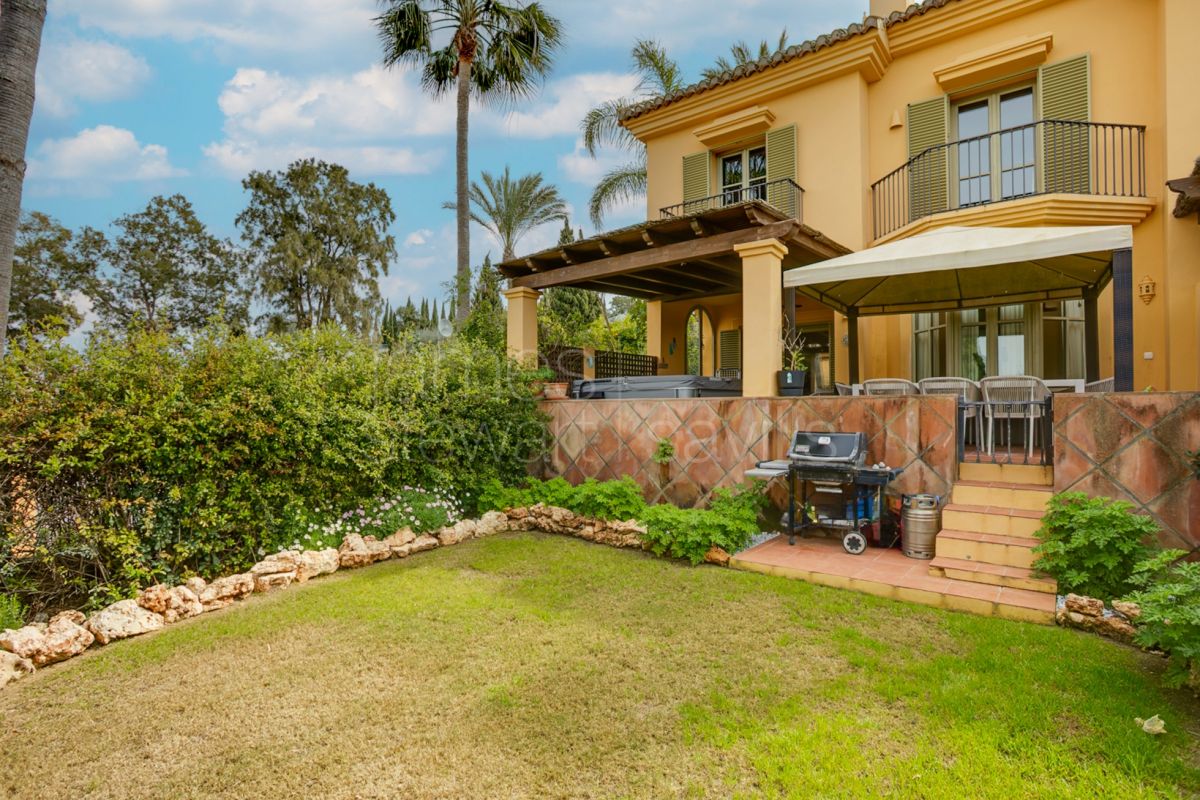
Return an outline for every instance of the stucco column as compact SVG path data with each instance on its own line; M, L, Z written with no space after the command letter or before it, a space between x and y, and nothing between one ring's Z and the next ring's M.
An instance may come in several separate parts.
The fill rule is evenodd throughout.
M777 373L782 367L783 350L782 337L782 259L788 249L777 239L766 240L738 245L734 248L742 260L743 345L742 392L745 397L778 396Z
M537 362L538 346L537 319L537 301L540 295L539 291L525 287L513 287L503 292L507 300L507 347L509 356L528 366L535 366Z
M662 328L663 320L662 308L663 304L661 300L648 300L646 304L646 339L645 354L654 357L660 364L664 361L663 338L663 332Z

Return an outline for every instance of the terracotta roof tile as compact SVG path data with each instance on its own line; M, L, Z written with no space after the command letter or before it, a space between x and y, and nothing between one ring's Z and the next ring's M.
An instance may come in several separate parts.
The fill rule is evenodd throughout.
M621 116L621 121L625 122L686 98L758 73L775 66L792 61L825 48L866 33L873 29L887 28L959 0L924 0L912 4L902 11L897 11L884 18L868 16L862 23L856 23L774 53L761 59L732 69L710 79L698 82L669 95L650 99L629 107Z

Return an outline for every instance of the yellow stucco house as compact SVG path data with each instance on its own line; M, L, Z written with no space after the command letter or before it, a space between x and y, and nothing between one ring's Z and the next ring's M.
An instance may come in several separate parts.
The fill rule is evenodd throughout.
M738 373L745 396L773 395L782 354L779 331L788 317L804 336L816 390L870 378L1022 374L1082 381L1115 378L1116 389L1195 390L1200 387L1200 227L1193 218L1175 218L1167 180L1187 174L1200 151L1200 107L1193 78L1194 32L1200 29L1200 1L1183 0L932 0L906 7L902 0L874 0L864 21L633 109L622 122L647 147L647 223L507 262L510 351L517 356L536 352L536 297L546 287L571 284L648 299L648 351L662 375L689 370L687 326L693 320L691 368L705 374ZM995 246L996 259L959 265L944 232L960 227L1020 229L1016 250ZM1047 230L1113 232L1103 250L1046 249ZM852 253L861 263L829 261ZM893 245L910 240L904 259ZM992 250L985 236L970 247Z

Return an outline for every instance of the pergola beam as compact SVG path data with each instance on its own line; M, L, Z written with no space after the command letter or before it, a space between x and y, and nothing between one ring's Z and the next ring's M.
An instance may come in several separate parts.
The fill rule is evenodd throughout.
M559 285L567 285L677 264L731 254L736 245L774 238L787 241L800 234L798 223L788 220L688 241L662 245L657 247L516 278L512 280L512 286L538 289ZM806 245L818 243L809 237Z

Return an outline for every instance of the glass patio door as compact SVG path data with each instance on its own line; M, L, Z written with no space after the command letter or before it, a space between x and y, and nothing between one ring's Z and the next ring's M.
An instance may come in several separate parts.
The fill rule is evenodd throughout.
M1013 91L998 93L957 105L954 116L956 131L957 207L966 207L1033 194L1036 190L1034 113L1034 91L1031 86Z
M960 312L958 337L959 375L976 381L984 377L999 375L1027 375L1026 304L1012 304L993 308L968 309Z
M766 147L762 146L726 155L720 158L721 169L720 173L721 181L722 205L731 205L752 200L766 201L766 186L767 166Z

